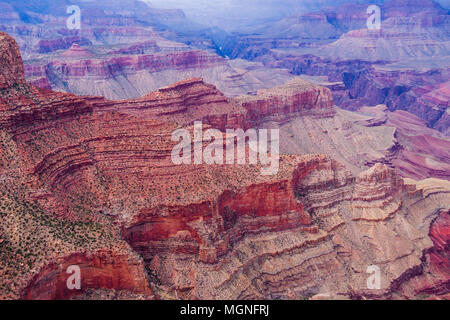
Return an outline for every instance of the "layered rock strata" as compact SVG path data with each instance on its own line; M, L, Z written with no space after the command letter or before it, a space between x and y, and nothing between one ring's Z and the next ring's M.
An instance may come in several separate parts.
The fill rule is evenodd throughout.
M421 276L426 268L422 256L433 250L442 253L440 236L443 222L433 223L448 216L450 187L447 181L436 180L425 182L405 181L386 165L378 164L356 176L338 162L325 155L281 155L278 173L270 176L261 175L261 165L188 165L175 165L170 156L176 143L171 138L175 129L185 129L192 134L194 120L205 120L204 131L213 126L224 128L266 123L265 119L279 119L286 111L314 117L332 117L334 113L329 90L301 84L298 92L290 87L293 98L283 98L240 105L229 101L215 88L197 79L188 80L162 89L140 99L116 102L94 97L80 97L38 89L24 82L17 46L10 37L1 35L14 49L0 54L11 57L12 65L3 66L0 107L1 131L0 175L1 207L0 234L1 298L57 299L98 297L180 299L298 299L318 296L357 298L396 298L399 291L409 298L421 293L411 281ZM67 267L74 264L81 268L81 291L67 291ZM367 288L367 266L377 265L381 273L381 286L375 290ZM441 298L448 294L441 282L428 285L434 297Z

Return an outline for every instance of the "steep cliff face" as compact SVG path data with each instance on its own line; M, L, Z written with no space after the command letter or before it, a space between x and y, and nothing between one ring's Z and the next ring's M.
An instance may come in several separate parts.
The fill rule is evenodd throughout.
M329 89L321 87L315 86L303 80L296 78L283 85L273 89L261 90L255 95L241 96L233 101L247 110L249 119L256 125L263 121L266 121L270 118L278 118L281 123L284 117L290 118L296 115L301 116L309 115L319 117L329 117L334 115L332 94Z
M302 56L276 53L264 58L267 66L287 68L296 74L325 77L332 92L335 103L340 107L348 110L355 111L364 106L375 106L381 104L387 105L390 111L402 110L410 112L426 121L427 126L437 129L443 133L447 133L447 122L449 69L446 63L446 58L436 58L417 61L410 65L406 66L401 63L395 63L391 64L378 62L373 64L363 60L337 61L330 59L311 56Z
M326 155L284 155L280 157L279 170L273 175L261 175L264 165L174 164L171 153L176 143L170 138L176 129L186 129L192 136L194 120L204 120L203 131L211 127L234 128L277 121L287 115L325 120L335 116L329 90L302 83L290 83L285 92L281 88L266 92L272 99L246 105L231 103L215 87L197 79L190 79L164 88L136 100L112 101L94 97L83 97L37 89L26 83L17 86L8 82L1 92L0 169L0 246L1 298L54 299L106 297L218 299L309 298L318 295L377 298L393 298L403 288L415 288L411 281L424 273L423 254L432 251L434 238L438 250L442 231L430 230L433 220L448 210L450 187L446 181L434 180L423 186L423 182L405 181L386 165L378 164L357 176ZM81 291L69 291L66 284L68 265L79 265L81 272ZM21 79L22 72L13 63L20 63L20 55L13 56L1 71L4 79ZM368 291L366 269L376 264L381 270L381 288ZM440 297L448 293L438 284L433 294ZM415 296L414 292L405 292L405 297Z
M36 51L40 54L44 54L54 52L59 50L63 50L70 49L74 44L88 46L92 45L92 42L86 39L84 39L77 35L67 35L60 38L55 39L43 40L39 40L38 42L32 50Z
M151 294L143 264L139 259L132 259L130 256L118 254L114 252L105 250L87 256L81 253L76 253L68 257L64 257L46 266L37 273L22 293L21 299L34 300L56 300L69 299L73 296L82 294L89 290L101 288L108 290L113 289L128 292L132 294L141 295L147 298L151 298ZM78 266L80 269L80 290L69 289L67 285L68 277L74 272L69 269L70 266Z
M423 215L423 205L448 203L448 186L440 190L429 200L421 199L422 195L412 186L405 188L403 182L387 167L379 165L362 174L356 179L340 165L322 156L299 159L292 174L295 197L311 219L311 223L294 222L289 228L275 229L270 228L248 231L237 213L234 227L246 235L237 241L230 238L233 250L224 250L226 242L199 252L192 247L180 249L181 238L186 243L190 239L189 232L173 229L178 234L170 240L164 240L150 250L144 241L134 244L143 255L155 277L155 291L167 297L235 299L264 299L273 298L296 299L318 295L332 298L337 296L379 298L391 298L395 296L398 287L420 272L411 275L411 270L420 270L422 266L421 253L432 248L433 244L427 235L432 219ZM366 281L370 274L366 273L367 267L377 265L381 271L381 286L379 290L368 290ZM208 220L200 219L191 225L201 230L210 231ZM244 213L247 204L254 206L253 201L240 203ZM151 230L146 219L145 230ZM153 220L155 227L159 227L159 221ZM212 211L212 220L219 213ZM255 211L253 221L259 221Z
M392 69L375 68L361 73L347 72L344 77L347 79L348 95L338 99L338 103L347 108L355 109L362 105L386 104L391 111L400 110L405 110L425 120L429 127L436 127L436 125L445 114L448 107L448 85L447 80L449 76L449 72L448 68L433 70L428 70L425 72L416 72L411 70L403 71ZM445 123L443 119L441 123Z
M421 272L422 266L422 252L434 247L427 235L432 219L421 215L421 208L428 203L433 203L439 205L448 202L448 182L435 185L435 191L440 190L445 192L435 198L428 192L424 192L421 185L408 181L406 184L384 165L378 164L366 172L361 173L353 183L335 182L326 183L330 188L326 191L309 191L308 180L301 184L302 195L306 202L305 209L311 212L317 223L332 234L333 243L337 246L337 254L348 267L356 273L350 272L352 279L352 294L373 297L395 297L396 291L399 286ZM367 290L365 279L366 268L372 265L379 267L381 271L381 290ZM312 174L314 186L323 185L326 180L323 176ZM350 197L347 187L354 191ZM407 207L409 214L403 215ZM350 209L344 209L348 204ZM393 228L394 224L400 228ZM328 290L333 291L329 286Z
M234 168L218 167L196 169L195 176L184 173L186 179L195 180L198 184L202 181L214 181L214 185L200 185L196 191L187 189L183 181L174 182L169 188L182 189L184 193L180 193L175 197L167 190L161 190L167 195L164 202L171 205L164 205L157 203L157 207L142 210L127 223L123 232L124 237L148 262L158 255L188 254L206 264L218 264L219 258L232 251L234 245L250 234L261 234L299 228L309 232L316 232L317 228L311 226L311 218L304 212L302 204L294 198L292 172L297 162L304 159L286 158L279 174L270 178L256 177L254 167L248 166ZM209 192L202 188L212 188ZM193 197L187 204L182 204ZM158 270L158 273L167 271ZM209 180L214 176L215 180Z
M396 111L392 113L388 113L388 124L396 127L400 144L404 146L400 151L397 158L392 160L398 172L403 176L415 179L425 179L429 177L434 177L449 180L449 169L448 160L450 156L449 152L450 142L447 136L445 136L434 130L427 128L423 120L408 113L403 111Z
M0 67L0 89L6 89L14 85L21 84L25 82L23 61L22 63L19 48L15 41L11 37L4 33L0 31L0 50L2 63Z
M77 77L82 77L86 79L90 77L95 77L107 80L125 72L127 76L140 71L145 70L151 73L171 69L176 70L181 69L186 70L198 68L210 68L224 63L220 57L205 52L197 51L177 52L165 54L130 56L132 57L118 57L107 60L86 59L80 62L79 58L88 58L91 54L85 49L76 49L72 48L62 54L64 57L77 58L69 61L54 61L49 65L44 67L47 72L52 72L56 75L59 75L64 82Z
M422 259L422 265L418 273L422 272L419 276L411 278L398 286L398 297L414 296L423 299L449 299L449 282L448 278L449 274L449 212L444 209L433 221L431 226L429 235L433 243L433 247L426 251ZM418 183L418 187L426 196L437 190L437 181L431 179Z
M419 179L431 177L449 179L448 161L450 156L447 151L449 142L448 138L436 131L428 128L423 120L405 111L389 112L386 106L364 107L357 111L351 112L335 107L329 90L300 79L296 79L284 85L271 90L263 90L253 96L244 96L231 99L232 103L246 109L248 121L255 127L280 129L280 149L282 153L301 154L323 153L331 156L342 163L355 174L367 169L377 163L387 164L404 177ZM323 84L330 86L334 84Z

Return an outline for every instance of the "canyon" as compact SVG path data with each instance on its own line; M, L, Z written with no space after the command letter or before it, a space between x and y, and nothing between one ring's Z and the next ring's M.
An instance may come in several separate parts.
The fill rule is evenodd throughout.
M230 96L251 92L269 86L280 84L293 77L285 70L278 70L274 72L261 64L241 61L228 62L219 56L208 52L167 46L163 47L158 46L156 52L145 54L147 50L145 44L136 44L99 55L80 49L75 45L62 53L44 57L46 61L38 60L26 65L26 74L28 79L37 86L64 92L68 92L85 95L96 95L117 100L129 98L137 98L153 90L187 78L199 77L217 85L223 92Z
M450 196L448 138L442 133L427 126L424 120L406 111L390 111L383 105L350 111L335 107L332 89L298 78L253 93L228 97L215 86L198 77L180 81L141 96L118 101L99 96L82 96L40 88L27 81L19 47L11 36L0 33L0 255L0 299L314 299L325 296L331 299L449 299L448 259ZM280 169L276 175L262 176L259 165L176 165L170 160L174 144L170 136L177 128L193 132L193 121L203 121L203 130L210 128L279 128L282 135ZM67 267L75 264L81 268L81 291L69 290L66 285ZM367 289L367 268L374 265L382 271L380 289ZM65 57L79 56L90 59L90 51L79 46L70 47ZM70 72L85 72L82 66Z
M18 41L25 63L25 73L28 80L39 87L82 95L92 95L101 96L114 100L137 98L157 89L188 78L199 77L215 85L227 95L233 96L247 93L281 84L293 77L287 70L268 68L257 62L244 61L240 59L230 61L217 54L214 39L223 37L222 31L200 26L186 18L182 11L152 8L140 1L106 1L100 5L93 2L82 3L82 29L69 30L66 26L67 15L66 8L71 2L61 0L51 4L41 2L31 6L14 4L7 1L0 2L5 13L0 17L0 30L12 35ZM32 16L31 22L23 18L24 15Z
M433 0L391 0L370 2L379 6L382 14L381 30L367 30L367 5L364 1L348 1L294 4L290 1L257 6L262 15L258 23L243 20L242 25L233 31L225 31L215 26L204 26L191 19L202 12L211 12L214 3L188 8L189 16L174 7L177 1L168 2L166 6L172 9L161 9L135 0L104 2L101 6L94 3L83 3L83 30L68 30L65 25L67 17L65 9L69 2L61 0L51 6L45 2L37 6L15 5L8 1L1 2L4 13L0 17L0 29L14 36L19 43L25 62L25 73L28 80L36 86L57 91L86 95L102 96L113 100L137 98L157 89L188 78L201 78L214 85L228 97L234 97L281 85L297 75L310 78L319 77L318 84L329 84L336 105L352 112L367 106L386 105L389 112L406 111L424 120L426 125L448 135L449 119L449 22L448 10ZM234 12L232 17L224 18L220 25L246 12L244 3L230 2L228 9Z
M376 1L382 13L381 30L367 30L367 4L363 1L336 3L301 4L309 9L306 13L300 4L282 3L267 17L254 24L244 21L237 31L225 31L216 27L202 25L190 19L195 13L211 10L206 4L201 9L191 9L188 16L168 3L172 9L160 9L138 1L128 0L124 2L110 1L99 6L94 3L83 3L83 30L68 30L65 25L67 1L58 1L51 6L46 1L36 6L15 5L9 1L2 1L3 14L0 18L0 29L14 36L18 42L25 61L25 74L28 81L41 88L80 95L99 96L114 100L139 98L150 92L188 78L201 78L214 85L228 97L254 95L261 89L267 89L282 85L296 76L330 88L337 107L350 111L385 105L388 114L400 114L405 111L424 121L423 132L417 134L425 137L428 128L435 129L445 135L449 135L449 33L449 11L435 1L401 0ZM425 153L419 160L409 152L406 162L420 163L436 161L434 157L428 161ZM421 170L415 178L426 178L429 170ZM230 10L246 6L234 2ZM266 13L265 4L258 9Z
M320 10L310 14L297 14L283 18L276 23L248 34L238 35L236 39L227 43L223 50L230 58L242 58L263 63L266 67L288 69L295 75L316 79L319 84L327 84L332 91L335 103L342 108L353 111L368 106L386 105L391 113L400 110L414 114L425 121L427 127L436 129L448 136L449 66L449 11L433 1L399 0L387 0L378 5L382 14L380 30L369 30L366 26L366 4L348 4Z

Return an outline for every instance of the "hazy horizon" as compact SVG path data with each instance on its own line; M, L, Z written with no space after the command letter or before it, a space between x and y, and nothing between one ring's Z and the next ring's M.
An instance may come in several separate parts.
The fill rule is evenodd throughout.
M295 14L310 13L327 7L331 7L348 4L383 4L385 0L312 0L225 0L221 1L199 0L140 0L155 8L178 9L183 10L187 17L197 22L211 26L216 26L226 30L231 31L254 24L268 22L278 20L288 15ZM450 8L450 0L434 0L446 9Z

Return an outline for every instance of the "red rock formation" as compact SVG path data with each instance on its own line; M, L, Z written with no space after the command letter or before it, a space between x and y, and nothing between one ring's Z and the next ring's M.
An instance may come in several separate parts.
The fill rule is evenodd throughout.
M433 282L431 280L427 287L415 293L433 294L436 296L443 295L446 299L450 298L448 293L450 289L449 273L450 267L449 251L450 245L450 223L449 212L444 212L434 222L430 230L430 236L434 244L433 248L428 255L427 259L430 263L429 268L426 272L427 274L436 276Z
M200 203L180 206L160 207L142 210L133 220L123 233L124 238L147 259L157 254L183 254L198 255L201 262L208 263L217 263L219 257L229 252L234 244L243 238L246 234L282 231L310 225L311 221L309 216L303 210L303 206L294 199L293 181L286 180L269 183L249 185L241 189L223 191L215 198L212 194L209 200ZM205 228L199 228L200 224L204 224ZM314 230L314 228L306 228L305 230ZM161 217L161 211L166 213ZM224 183L217 180L217 184ZM227 175L227 170L222 173Z
M416 179L435 177L448 180L450 154L447 151L449 142L447 138L435 130L428 128L423 120L405 111L389 112L385 106L364 107L356 112L350 112L334 107L330 91L298 79L272 90L264 90L253 96L244 96L232 99L233 103L246 109L251 127L275 127L280 129L280 149L282 153L296 154L309 153L325 153L340 161L356 174L378 163L389 164L402 176Z
M256 124L262 121L266 118L272 117L281 119L286 116L291 117L294 115L304 116L309 115L320 117L334 116L332 95L329 89L315 86L303 80L297 78L282 86L272 89L260 90L256 96L245 96L234 99L234 102L247 110L248 114L249 120Z
M77 35L70 35L72 36L63 37L55 39L44 40L40 40L37 45L36 51L41 54L46 53L54 52L54 51L70 49L73 44L76 44L84 46L92 45L92 42L86 39L81 38Z
M1 122L4 127L9 128L24 126L33 122L41 120L48 120L82 113L92 111L93 107L89 101L94 99L90 98L84 99L68 94L60 94L38 89L26 83L24 73L24 68L19 49L16 43L12 38L5 34L1 33L0 43L2 46L0 50L3 60L0 71L0 85L3 90L3 94L0 98L0 112L2 113Z
M128 256L109 251L104 251L89 255L85 255L81 253L76 253L68 257L64 257L45 267L36 274L22 294L22 299L33 300L56 300L69 299L75 295L79 295L89 290L95 289L122 290L151 297L151 291L148 285L143 264L137 259L133 260ZM81 289L69 289L67 285L67 280L71 274L67 272L69 266L78 266L80 270Z
M0 66L0 89L6 89L12 86L25 83L24 71L24 67L21 58L19 48L14 40L3 32L0 32L0 58L2 62Z
M80 61L52 61L46 68L51 69L62 77L86 77L93 76L106 78L113 77L119 73L125 72L137 72L143 70L150 72L156 72L169 69L176 69L181 68L185 69L196 68L207 68L219 64L223 61L217 56L198 51L190 51L186 52L178 52L166 54L144 55L125 57L117 57L106 60L99 60L95 59ZM76 57L73 48L64 56L69 57ZM85 53L83 57L87 57Z
M61 55L65 57L78 58L86 58L91 57L94 55L93 54L89 52L89 51L75 43L67 50L67 51L61 54Z
M422 271L417 277L413 277L399 286L399 293L400 297L411 296L421 299L438 299L449 300L449 290L450 286L449 279L449 272L450 268L449 261L449 245L450 241L449 220L449 213L444 211L434 220L430 229L430 237L433 242L433 247L424 253L422 267Z
M197 120L201 120L219 129L232 128L244 128L248 126L248 121L246 116L245 109L233 105L229 103L227 98L214 86L209 84L205 84L202 79L196 78L181 81L137 99L120 101L113 103L106 101L97 105L96 110L100 112L118 110L140 118L148 118L162 120L168 120L183 124L190 124Z
M447 66L421 64L421 60L412 64L409 68L405 69L396 64L376 63L370 63L363 60L335 61L331 59L309 56L300 56L279 53L271 55L271 58L267 58L266 65L274 67L288 68L295 74L307 74L313 76L325 76L332 85L327 85L332 91L335 104L342 108L353 111L365 106L374 106L385 103L390 111L402 110L407 111L425 120L428 126L436 128L445 133L447 128L446 122L448 103L448 88L449 70Z
M409 177L415 179L424 179L430 177L434 177L449 180L449 174L450 166L448 165L450 157L450 143L449 139L438 132L434 130L427 128L423 120L404 111L396 111L392 113L388 113L388 120L387 125L395 126L397 129L397 136L403 148L398 152L397 156L391 159L392 163L395 167L398 173L405 177Z

